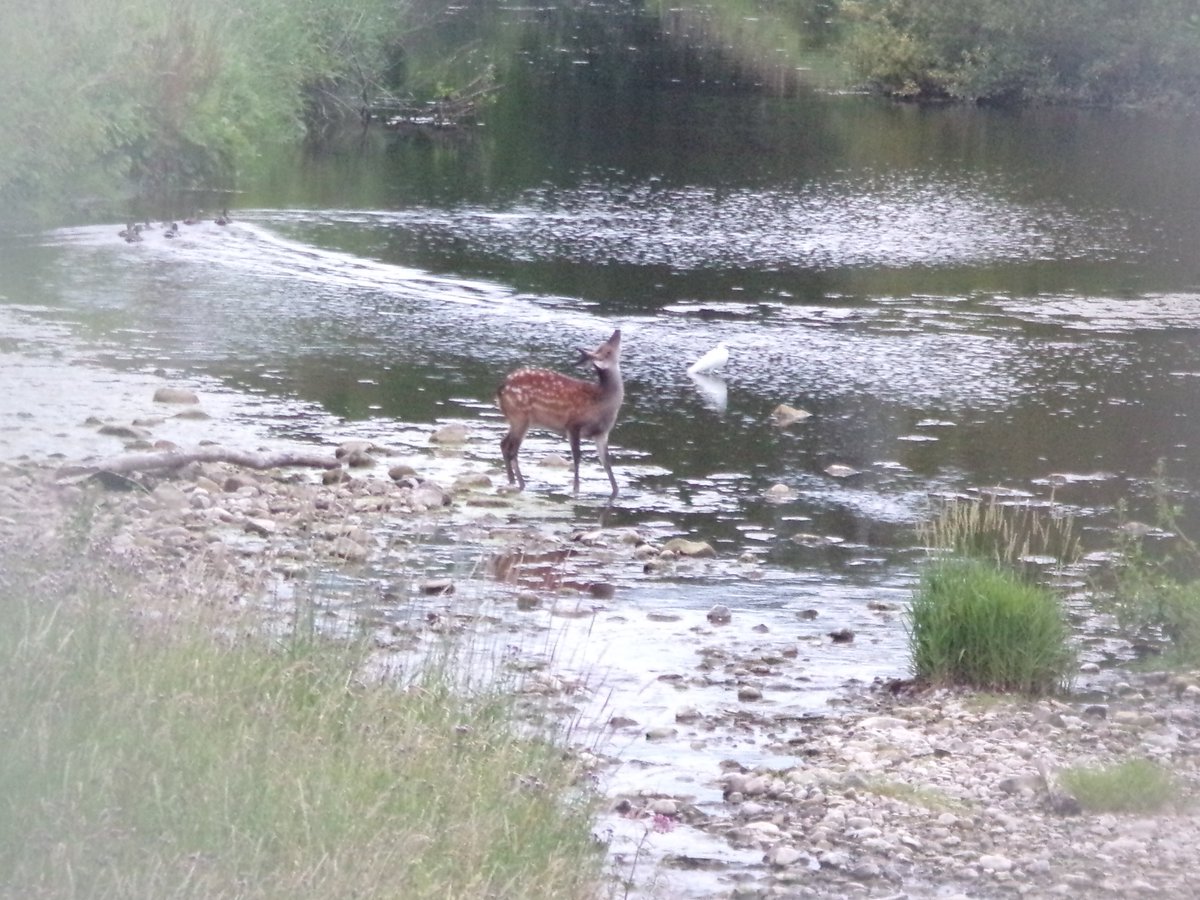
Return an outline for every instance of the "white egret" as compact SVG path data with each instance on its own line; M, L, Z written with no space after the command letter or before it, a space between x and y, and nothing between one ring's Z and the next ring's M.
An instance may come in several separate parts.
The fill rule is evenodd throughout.
M729 351L725 342L721 341L713 348L700 357L688 367L687 372L694 375L713 371L722 368L729 359Z

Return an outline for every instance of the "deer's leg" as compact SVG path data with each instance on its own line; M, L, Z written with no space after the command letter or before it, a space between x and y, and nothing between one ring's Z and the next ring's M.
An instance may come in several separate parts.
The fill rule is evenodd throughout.
M581 458L581 427L577 426L570 429L569 434L570 443L573 461L573 469L574 473L573 488L574 492L578 494L579 488L579 473Z
M509 483L514 483L514 474L520 490L524 490L525 482L519 467L518 455L524 436L524 430L511 426L509 432L501 439L501 448Z
M614 476L608 456L608 438L607 434L599 434L595 440L599 459L608 476L612 490L611 498L615 498L618 494L618 486Z

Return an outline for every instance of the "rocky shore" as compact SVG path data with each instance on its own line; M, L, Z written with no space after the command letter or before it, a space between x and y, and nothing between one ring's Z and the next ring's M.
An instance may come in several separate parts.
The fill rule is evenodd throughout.
M660 733L615 715L606 727L635 741L710 742L716 733L755 730L773 763L747 764L732 756L710 771L694 793L646 791L611 797L607 819L631 826L610 845L616 878L633 880L629 897L1142 897L1190 898L1196 895L1194 862L1200 835L1194 795L1200 782L1200 673L1126 675L1106 695L1026 701L876 685L852 694L830 714L783 720L760 713L758 685L783 675L792 663L786 653L775 658L731 662L739 709L691 707L677 713L675 727ZM360 442L328 450L329 467L251 468L215 454L157 471L112 473L20 460L0 461L0 543L54 541L78 532L92 549L140 576L168 582L203 572L208 602L239 604L280 597L307 576L420 555L413 536L437 527L484 548L495 567L481 576L507 582L513 547L560 563L570 555L575 573L588 572L587 557L619 557L650 572L685 553L703 557L712 551L699 541L668 547L630 529L579 534L569 520L538 531L512 526L494 510L511 509L515 499L485 471L469 471L440 483ZM1175 773L1179 803L1149 815L1086 812L1058 784L1063 769L1145 758ZM379 586L395 608L433 597L418 616L379 628L380 651L399 650L463 612L444 601L459 585L419 564ZM535 605L561 597L582 616L596 609L578 598L604 598L604 582L578 577L568 585L546 583L541 591L505 587L504 602ZM134 423L92 422L78 427L126 427L132 453L171 454ZM622 758L582 749L579 756L601 787ZM570 693L562 683L548 691Z
M1146 675L1123 684L1111 702L1025 701L929 690L896 697L879 688L861 695L848 713L796 724L775 738L779 765L749 769L730 758L713 777L723 788L723 803L691 806L685 798L629 798L628 815L668 814L735 847L761 852L761 867L737 867L683 852L663 856L662 896L671 896L671 871L707 867L726 887L722 896L742 898L791 897L1161 897L1196 897L1195 850L1200 833L1195 801L1200 774L1200 674ZM1175 775L1179 802L1152 814L1085 812L1057 782L1058 773L1071 766L1099 767L1131 759L1153 759Z

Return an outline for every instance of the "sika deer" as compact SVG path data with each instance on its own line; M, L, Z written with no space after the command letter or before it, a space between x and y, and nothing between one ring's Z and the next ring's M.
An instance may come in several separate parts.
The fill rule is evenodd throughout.
M518 452L529 427L540 427L552 430L569 437L574 465L574 492L579 490L580 443L583 438L595 439L599 459L607 474L612 488L611 498L618 495L618 487L609 462L607 450L608 438L623 400L624 390L619 364L621 335L619 329L594 351L580 350L580 364L590 360L598 377L596 383L573 378L551 370L523 368L510 373L496 393L497 402L509 425L509 430L500 443L510 485L516 481L522 491L526 485L519 467Z

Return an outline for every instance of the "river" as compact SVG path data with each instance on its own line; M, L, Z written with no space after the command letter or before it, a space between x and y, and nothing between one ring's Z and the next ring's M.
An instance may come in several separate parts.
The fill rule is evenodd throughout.
M553 648L584 671L603 666L611 708L648 726L672 722L680 705L735 704L726 684L682 694L670 679L695 667L698 640L749 656L762 645L800 642L799 672L779 708L788 715L821 714L849 682L907 674L903 611L922 557L916 532L935 497L995 494L1072 516L1087 550L1103 553L1124 517L1150 519L1158 489L1182 503L1185 523L1200 521L1192 495L1200 473L1200 122L1118 111L901 106L797 83L778 90L681 86L667 72L620 83L595 60L572 58L515 86L466 133L400 137L376 131L320 154L281 154L270 174L231 202L232 224L187 226L172 240L158 227L132 246L117 237L118 220L5 237L0 245L0 319L10 360L0 418L10 453L31 452L11 435L47 410L77 425L89 404L166 375L202 387L255 441L329 444L350 436L417 445L436 424L463 421L477 434L465 461L497 476L502 422L490 399L505 372L528 363L568 370L577 353L621 327L627 395L610 450L621 494L609 510L605 474L586 451L581 494L569 495L569 472L525 464L533 506L508 513L701 539L715 546L718 560L648 579L637 566L616 570L605 612L576 644ZM651 767L681 762L681 783L700 779L731 742L694 753L676 743L625 749ZM478 563L480 547L442 546L429 538L435 566L460 574ZM719 377L693 379L685 367L721 340L731 356ZM782 402L813 413L805 421L780 429L770 414ZM718 602L731 608L734 622L715 637L704 614ZM558 438L533 434L524 453L565 452ZM856 631L853 644L832 644L825 635L834 626ZM1122 648L1101 642L1086 652L1103 664ZM1088 604L1085 573L1074 601ZM831 476L835 463L858 474Z

